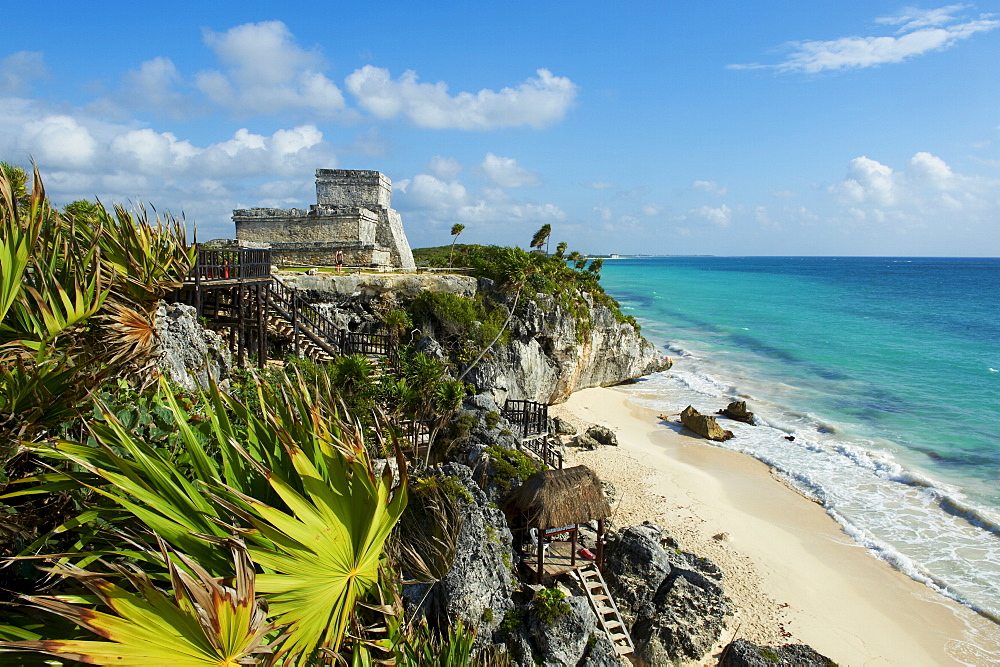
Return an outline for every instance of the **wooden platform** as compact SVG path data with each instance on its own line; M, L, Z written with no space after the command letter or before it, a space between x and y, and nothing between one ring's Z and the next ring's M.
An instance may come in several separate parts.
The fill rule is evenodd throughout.
M595 562L583 558L577 553L574 564L572 557L572 544L568 541L549 542L544 561L543 581L548 581L555 577L587 566ZM522 563L534 573L537 569L538 556L536 550L532 549L529 543L522 552Z

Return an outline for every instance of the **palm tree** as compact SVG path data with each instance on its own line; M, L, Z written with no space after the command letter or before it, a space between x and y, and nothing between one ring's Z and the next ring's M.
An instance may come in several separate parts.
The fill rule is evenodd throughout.
M545 247L545 252L547 255L548 249L548 244L551 233L551 224L546 223L536 232L532 238L530 245L531 248L535 248L541 252L543 244Z
M557 259L563 259L565 253L568 248L568 242L561 242L557 245L556 254Z
M451 251L449 257L449 269L452 268L452 263L454 248L456 242L459 235L464 231L465 227L462 223L456 223L452 226L450 234L454 237L451 247Z

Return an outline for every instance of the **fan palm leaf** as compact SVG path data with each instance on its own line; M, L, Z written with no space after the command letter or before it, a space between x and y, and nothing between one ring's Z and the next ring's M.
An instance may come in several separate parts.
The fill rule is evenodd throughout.
M272 652L263 639L273 628L266 620L266 605L255 596L255 571L243 545L235 540L227 540L232 552L235 575L232 587L212 576L196 562L180 553L169 554L162 542L162 561L168 572L173 594L167 594L156 587L144 572L113 565L108 566L132 586L134 593L100 575L69 565L64 565L52 571L79 580L111 613L94 609L49 596L23 596L32 606L59 615L102 637L106 641L84 640L44 640L0 642L0 651L28 650L71 659L89 664L146 667L169 665L174 667L231 666L257 663L256 655Z

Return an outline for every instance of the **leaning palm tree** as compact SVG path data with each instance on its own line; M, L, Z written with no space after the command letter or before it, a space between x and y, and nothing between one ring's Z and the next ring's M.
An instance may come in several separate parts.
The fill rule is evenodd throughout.
M452 268L452 262L454 250L455 245L459 236L466 227L460 223L456 223L452 226L450 234L454 237L453 241L451 245L451 249L449 257L449 269Z
M545 247L545 253L548 254L548 244L551 233L551 224L546 223L535 233L530 243L530 247L542 252L543 244Z

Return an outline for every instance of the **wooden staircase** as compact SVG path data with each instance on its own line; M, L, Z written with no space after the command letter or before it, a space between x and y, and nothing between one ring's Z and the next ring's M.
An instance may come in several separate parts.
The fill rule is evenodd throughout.
M591 606L597 616L599 624L610 640L625 664L631 664L630 656L634 655L634 645L617 607L596 564L591 563L585 567L575 570L574 573L582 585Z

